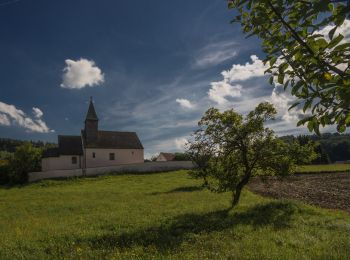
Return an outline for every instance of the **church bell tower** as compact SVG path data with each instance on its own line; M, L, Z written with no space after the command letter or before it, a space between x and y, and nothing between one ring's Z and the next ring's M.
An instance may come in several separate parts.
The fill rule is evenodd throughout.
M93 104L92 97L90 97L90 102L88 110L85 121L85 137L88 143L89 142L93 142L97 140L98 130L98 118Z

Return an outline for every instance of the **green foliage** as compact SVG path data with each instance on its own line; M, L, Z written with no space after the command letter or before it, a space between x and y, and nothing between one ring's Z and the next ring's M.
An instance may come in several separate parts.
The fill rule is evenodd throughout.
M41 163L42 149L34 147L30 142L21 145L17 147L12 158L9 160L10 172L10 179L12 183L23 183L27 182L28 178L28 173L42 170L41 169Z
M228 214L224 211L228 204L229 194L214 194L200 188L200 181L188 178L186 171L139 175L122 175L66 180L47 180L17 188L0 188L0 238L0 259L291 259L347 259L350 254L350 244L349 235L350 219L349 214L339 211L322 209L293 201L267 199L244 190L242 194L242 199L235 211Z
M274 118L276 111L272 105L268 103L261 103L245 117L237 113L233 110L228 110L221 113L218 109L210 108L204 115L199 123L200 129L195 132L193 139L188 146L188 153L196 164L197 168L192 172L192 176L204 179L204 185L211 190L217 192L223 192L230 191L233 193L232 208L238 203L242 189L248 182L252 176L261 175L287 175L294 172L297 164L304 164L315 158L314 147L311 143L302 146L297 142L287 143L276 137L271 129L265 128L264 124L266 121Z
M307 142L312 141L316 144L315 151L319 157L312 161L313 164L325 164L340 161L346 161L350 160L350 134L344 134L334 133L335 134L326 133L321 135L297 136L296 138L293 136L285 136L281 137L281 139L288 142L292 142L297 139L298 141L303 140Z
M4 160L0 160L0 185L2 184L6 184L10 182L10 167L8 161Z
M28 142L28 141L19 140L15 139L4 138L0 138L0 159L2 151L11 153L15 152L16 148L17 147L22 145ZM57 147L57 144L47 142L39 141L29 141L33 146L39 148L43 148L44 150L48 148Z
M189 161L191 160L190 156L186 153L175 153L175 156L174 161Z
M304 111L311 111L311 115L299 121L298 125L306 123L309 130L319 134L319 127L336 123L338 132L344 132L350 124L350 43L344 41L344 36L337 33L337 29L343 24L350 9L346 1L320 0L306 1L296 0L263 0L259 1L247 0L230 0L228 7L233 8L239 13L232 22L240 23L244 32L249 36L255 35L262 40L262 47L266 55L265 63L270 65L266 72L271 74L280 84L284 84L284 88L290 87L291 92L298 100L293 107L298 105L303 107ZM321 34L321 29L325 26L333 26L328 35ZM269 82L273 83L273 77Z

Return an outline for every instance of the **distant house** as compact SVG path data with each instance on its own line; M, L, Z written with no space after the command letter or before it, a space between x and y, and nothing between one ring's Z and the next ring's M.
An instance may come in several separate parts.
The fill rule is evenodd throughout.
M42 162L42 171L70 169L81 169L97 167L112 166L124 164L144 163L144 150L143 146L135 132L104 131L98 129L98 118L91 98L85 121L85 126L80 135L73 136L63 135L58 135L58 147L46 150L43 155Z
M174 161L175 157L175 154L171 153L165 153L161 152L157 158L156 161Z

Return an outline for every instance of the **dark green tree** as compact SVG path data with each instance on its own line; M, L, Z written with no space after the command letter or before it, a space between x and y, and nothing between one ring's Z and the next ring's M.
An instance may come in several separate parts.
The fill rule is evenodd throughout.
M27 142L17 147L15 153L14 151L13 157L9 160L10 172L10 178L11 182L16 183L24 183L28 181L28 173L42 170L41 169L41 165L42 149L34 147L32 143Z
M174 161L189 161L191 160L188 154L186 153L175 153Z
M350 10L349 1L333 0L232 0L228 0L228 7L234 9L239 13L232 21L240 23L244 32L249 36L255 35L262 40L262 48L266 55L264 62L270 67L265 71L271 74L270 84L277 79L277 83L284 84L284 89L289 88L291 92L298 100L291 108L297 106L302 106L304 111L308 111L312 114L299 121L298 125L307 123L308 129L319 134L319 126L336 124L339 132L344 132L350 124L350 43L344 40L344 35L338 33L339 28L344 22ZM323 29L326 25L329 29L327 34Z
M233 193L231 206L234 207L239 201L242 189L248 182L252 176L263 175L288 175L294 172L297 164L302 163L306 163L315 158L314 148L312 144L300 146L298 142L287 143L276 137L271 129L265 127L264 124L267 120L273 119L276 113L275 107L268 103L261 103L245 117L232 110L221 112L217 109L211 108L206 112L199 123L200 129L195 132L193 138L189 143L187 147L187 152L198 167L190 173L193 177L203 179L206 187L215 192L224 192L229 191Z

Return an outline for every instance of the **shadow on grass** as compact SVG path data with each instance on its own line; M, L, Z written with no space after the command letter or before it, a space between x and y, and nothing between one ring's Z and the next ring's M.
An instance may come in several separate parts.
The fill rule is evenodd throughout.
M269 203L253 207L244 212L230 214L227 210L223 210L202 214L189 214L181 215L158 226L130 233L112 234L102 236L98 236L90 238L86 241L76 241L79 243L86 243L91 247L97 249L128 248L135 246L150 247L155 247L161 251L178 248L185 239L192 234L199 234L215 232L234 228L239 225L248 225L257 228L269 225L276 229L280 229L289 228L294 214L300 210L295 204L284 202L271 202Z
M169 191L161 192L155 192L149 194L151 195L168 194L180 192L191 192L200 191L204 189L204 187L202 186L186 186L182 187L179 187Z

